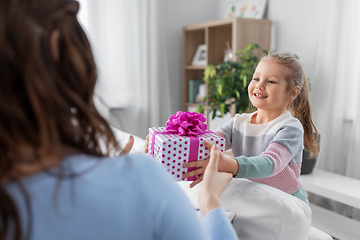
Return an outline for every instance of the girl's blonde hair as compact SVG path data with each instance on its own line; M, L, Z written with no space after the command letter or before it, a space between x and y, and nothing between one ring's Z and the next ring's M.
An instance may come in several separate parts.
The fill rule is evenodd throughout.
M307 78L302 67L297 58L292 55L284 53L274 53L272 52L265 56L260 60L265 61L270 61L281 64L289 69L289 73L286 79L288 84L287 91L297 86L299 86L301 90L295 100L290 103L289 108L291 114L298 119L302 123L304 130L304 145L306 150L309 151L311 156L317 156L319 151L318 132L312 120L312 113L311 106L309 98L309 83Z

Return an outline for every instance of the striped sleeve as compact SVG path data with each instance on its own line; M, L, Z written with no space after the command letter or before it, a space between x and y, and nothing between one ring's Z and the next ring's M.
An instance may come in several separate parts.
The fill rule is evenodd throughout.
M276 143L271 143L263 153L259 156L251 157L247 157L243 156L235 157L239 164L239 171L235 177L250 178L261 178L268 177L276 175L285 169L285 168L289 163L292 159L291 154L285 147L280 144Z
M219 132L220 130L222 134L225 139L229 150L232 146L232 136L233 130L234 118L232 118L228 121L222 126L218 129Z
M278 143L271 143L267 148L261 155L266 157L270 159L273 163L273 171L271 175L269 176L273 176L276 175L285 169L286 165L287 167L292 158L290 153L287 148Z
M275 133L273 140L269 142L271 143L276 143L280 144L286 148L290 153L292 157L293 157L299 154L303 149L303 131L297 127L291 126L285 126L281 128Z

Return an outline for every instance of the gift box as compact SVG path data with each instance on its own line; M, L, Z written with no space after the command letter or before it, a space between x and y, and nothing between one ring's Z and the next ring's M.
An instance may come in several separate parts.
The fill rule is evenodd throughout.
M225 149L225 139L219 136L213 132L208 130L205 123L206 119L203 114L191 112L183 112L179 111L168 120L165 127L157 127L149 128L149 148L148 152L178 181L183 181L182 176L189 171L196 169L197 168L183 168L183 163L205 159L210 158L210 150L205 147L204 140L218 145L222 153ZM196 179L196 176L186 179L192 181Z

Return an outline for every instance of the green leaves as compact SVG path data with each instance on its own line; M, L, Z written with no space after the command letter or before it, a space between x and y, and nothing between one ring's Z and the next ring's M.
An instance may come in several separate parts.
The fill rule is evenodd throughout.
M204 77L203 79L204 81L208 81L209 79L214 77L216 73L215 65L209 64L211 65L208 65L205 69L204 73Z
M218 94L221 95L222 95L222 94L223 90L222 92L223 88L223 84L221 83L219 83L218 86Z
M247 75L244 75L244 73L242 79L243 77L243 87L246 88L247 84Z
M238 90L236 89L234 90L236 97L236 99L239 99L240 98L240 94Z
M201 113L205 114L204 113L204 109L202 105L200 104L198 104L197 107L196 112Z
M207 82L208 88L207 99L208 97L208 104L210 107L210 113L212 113L212 118L215 118L218 111L220 112L222 117L229 112L232 103L236 103L236 112L243 112L248 110L250 105L249 102L247 87L251 80L256 67L260 59L252 52L260 47L256 44L250 44L243 49L238 50L236 53L238 61L230 61L216 65L211 64L206 67L204 71L204 76L203 80ZM196 111L204 113L204 108L199 104Z

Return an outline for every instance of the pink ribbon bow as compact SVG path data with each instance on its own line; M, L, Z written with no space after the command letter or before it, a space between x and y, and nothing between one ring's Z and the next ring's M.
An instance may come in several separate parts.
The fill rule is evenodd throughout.
M188 136L190 139L189 158L188 162L197 161L198 157L199 139L194 136L206 133L212 133L212 131L208 131L205 123L206 119L203 114L199 113L191 112L185 112L179 111L174 115L172 115L169 119L166 124L166 132L160 132L154 131L152 135L152 139L151 150L150 152L152 156L154 156L155 138L156 134L177 134L180 136ZM189 181L193 181L196 179L196 175L188 178ZM192 168L188 168L188 172L196 169L196 166Z
M174 132L181 136L190 135L196 136L205 133L207 130L207 126L205 123L206 119L203 114L194 112L185 112L179 111L174 115L172 115L166 123L166 130L169 131Z

